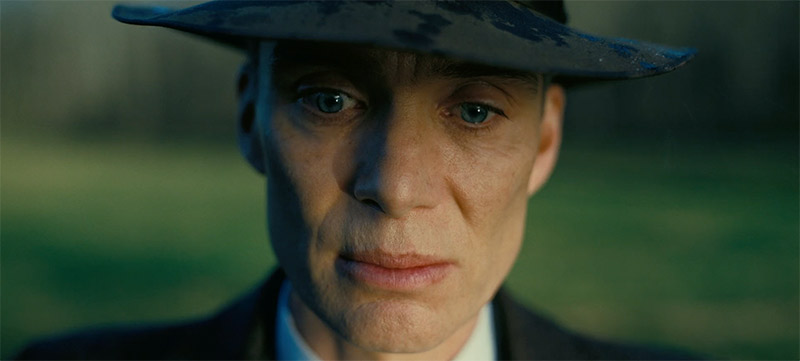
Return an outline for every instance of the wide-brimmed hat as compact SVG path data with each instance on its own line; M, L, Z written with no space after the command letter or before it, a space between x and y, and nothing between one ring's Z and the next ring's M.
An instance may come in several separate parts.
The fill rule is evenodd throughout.
M583 32L565 25L566 19L562 1L543 1L220 1L209 2L179 10L161 7L117 5L113 10L112 17L125 23L166 27L197 34L244 49L255 40L290 40L346 43L441 55L476 63L534 72L553 74L569 81L607 80L644 77L672 71L689 61L695 54L695 49L670 47L631 39L601 37Z

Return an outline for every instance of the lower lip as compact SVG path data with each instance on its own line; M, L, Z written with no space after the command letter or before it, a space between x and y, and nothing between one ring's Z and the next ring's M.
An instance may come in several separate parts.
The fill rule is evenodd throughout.
M449 263L441 263L405 268L388 268L373 264L346 259L338 258L336 261L337 270L356 282L363 283L375 287L383 289L401 291L410 291L417 290L438 283L448 275L453 265Z

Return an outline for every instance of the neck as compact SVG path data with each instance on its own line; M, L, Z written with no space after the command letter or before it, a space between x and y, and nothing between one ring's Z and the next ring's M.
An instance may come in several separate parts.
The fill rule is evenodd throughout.
M326 360L378 360L382 361L401 360L450 360L455 357L470 337L477 323L478 313L438 345L431 349L416 353L390 353L364 349L344 339L317 316L292 290L290 298L290 309L298 331L306 342L321 359Z

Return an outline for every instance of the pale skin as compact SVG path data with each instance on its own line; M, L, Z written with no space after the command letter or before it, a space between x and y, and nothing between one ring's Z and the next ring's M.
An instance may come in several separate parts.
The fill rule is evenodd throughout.
M242 151L254 167L267 176L269 230L274 251L293 286L290 308L299 332L322 359L450 359L456 355L473 331L479 312L492 298L513 265L522 243L528 198L541 188L553 170L559 151L565 94L558 84L545 88L541 77L409 53L344 46L283 47L260 55L261 66L244 67L240 84L240 139ZM436 281L405 289L386 288L360 279L337 268L346 254L378 250L381 254L418 255L445 262L445 270ZM271 79L262 72L270 72L272 84L259 84L255 79Z

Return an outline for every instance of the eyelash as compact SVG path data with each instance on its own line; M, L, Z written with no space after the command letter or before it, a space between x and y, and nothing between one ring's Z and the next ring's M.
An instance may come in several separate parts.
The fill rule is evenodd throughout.
M336 93L344 95L358 102L355 98L348 93L337 89L324 87L303 87L297 90L296 94L292 100L294 102L299 101L309 96L319 93Z
M466 101L458 104L459 106L465 104L471 104L478 105L484 107L498 115L503 116L501 117L507 118L506 114L500 109L496 107L486 103L473 101Z

